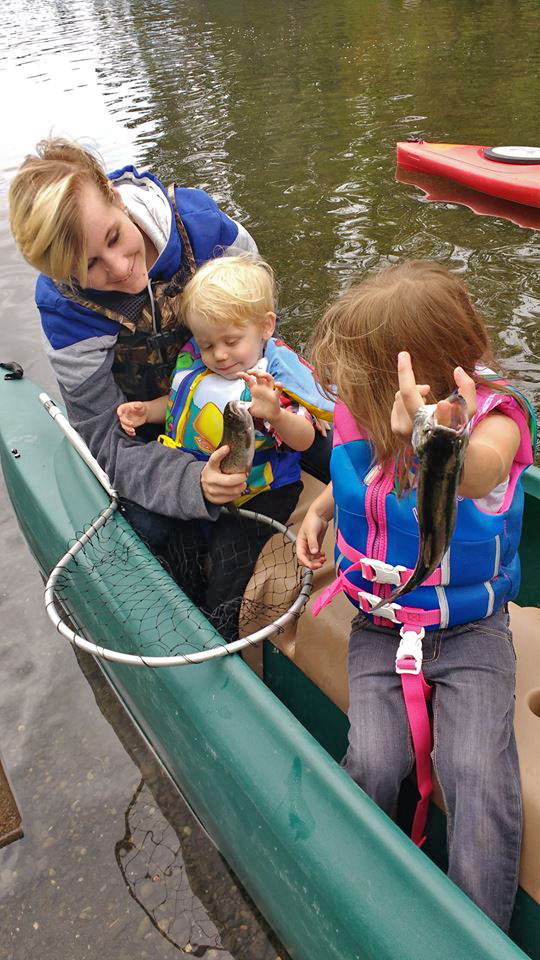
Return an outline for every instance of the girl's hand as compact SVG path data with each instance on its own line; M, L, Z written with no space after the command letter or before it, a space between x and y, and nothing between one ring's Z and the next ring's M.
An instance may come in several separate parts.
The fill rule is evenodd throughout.
M222 460L226 457L230 450L229 446L225 445L214 451L201 472L200 479L201 485L205 499L212 503L222 505L238 499L246 489L246 477L245 473L233 474L225 474L221 472L220 465Z
M127 434L135 437L136 429L147 422L148 412L146 403L137 401L123 403L119 405L116 412L122 427Z
M315 428L323 437L327 436L331 428L331 424L329 421L323 420L317 417L312 414L312 418L313 424Z
M409 442L412 434L414 417L419 407L425 404L425 398L430 392L430 384L416 384L410 356L408 352L403 351L398 354L398 375L399 389L396 393L391 415L391 427L394 434L405 441ZM457 388L467 403L469 420L476 410L476 387L474 381L458 366L454 371L454 377ZM447 426L451 426L451 404L442 399L437 405L436 417L439 424Z
M300 528L296 542L296 551L299 562L310 569L315 570L323 566L327 558L321 548L329 521L322 517L311 507L308 511Z
M271 375L265 372L260 372L256 370L250 370L245 373L241 373L239 377L244 380L252 395L252 401L249 408L251 415L255 418L265 420L272 424L281 412L280 397L282 390L282 384L276 383Z
M454 368L454 378L459 394L465 399L467 406L467 411L468 421L472 418L475 413L477 408L476 385L474 381L461 367ZM446 400L438 401L436 415L437 421L440 425L447 426L452 426L452 405Z

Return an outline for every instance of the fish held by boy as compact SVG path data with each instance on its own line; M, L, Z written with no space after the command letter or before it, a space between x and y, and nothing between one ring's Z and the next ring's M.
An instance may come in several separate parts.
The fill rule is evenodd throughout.
M421 405L415 415L411 441L413 450L419 462L417 492L417 515L419 530L419 552L415 568L409 580L390 595L372 608L372 613L384 605L391 603L420 586L436 569L448 548L454 531L457 511L457 494L469 439L467 405L462 396L455 392L445 401L451 405L451 426L439 425L436 418L437 405Z
M255 431L253 418L249 410L249 402L236 400L226 403L223 413L223 434L219 446L229 445L229 452L221 462L220 467L222 473L229 474L244 473L248 476L252 467L255 450Z

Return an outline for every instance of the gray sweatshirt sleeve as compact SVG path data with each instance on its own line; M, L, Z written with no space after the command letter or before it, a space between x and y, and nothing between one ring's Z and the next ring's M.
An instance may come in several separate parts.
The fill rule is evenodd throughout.
M180 519L197 519L216 520L220 507L205 500L200 483L200 475L204 464L187 453L169 448L155 441L146 443L139 439L129 437L120 426L116 412L117 406L126 400L113 378L111 369L114 358L114 350L100 351L103 361L83 383L77 378L69 384L71 389L66 386L67 376L58 377L61 391L70 423L81 435L120 496L134 501L146 509ZM54 357L49 355L55 367ZM64 365L67 359L64 351Z

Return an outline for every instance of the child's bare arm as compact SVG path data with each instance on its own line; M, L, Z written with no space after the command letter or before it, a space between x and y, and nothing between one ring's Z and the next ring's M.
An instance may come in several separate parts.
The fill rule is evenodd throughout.
M333 490L331 482L310 506L299 530L296 543L296 550L299 561L305 566L314 570L319 569L326 562L326 556L322 549L322 545L328 525L333 516L334 504Z
M520 444L520 433L518 425L506 415L495 412L484 418L472 432L465 458L462 477L458 492L460 496L472 499L479 499L486 496L509 475L512 464Z
M164 423L168 400L168 396L166 395L150 401L133 401L124 403L118 406L117 413L119 419L122 427L130 436L134 436L137 428L147 423Z
M313 424L305 417L288 410L281 408L276 417L269 421L276 432L283 442L292 450L300 452L307 450L313 443L315 436L315 430Z

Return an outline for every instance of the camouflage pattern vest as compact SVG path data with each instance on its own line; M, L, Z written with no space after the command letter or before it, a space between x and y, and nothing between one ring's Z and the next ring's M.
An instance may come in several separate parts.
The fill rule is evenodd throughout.
M151 281L155 321L148 289L136 295L93 291L91 299L86 291L63 284L57 286L62 294L82 306L100 314L120 325L112 370L116 382L128 400L148 400L169 393L170 379L180 347L190 338L191 334L179 321L179 301L184 287L196 270L195 258L187 232L176 206L174 182L168 189L168 195L172 204L177 228L182 240L182 255L179 268L168 281Z

